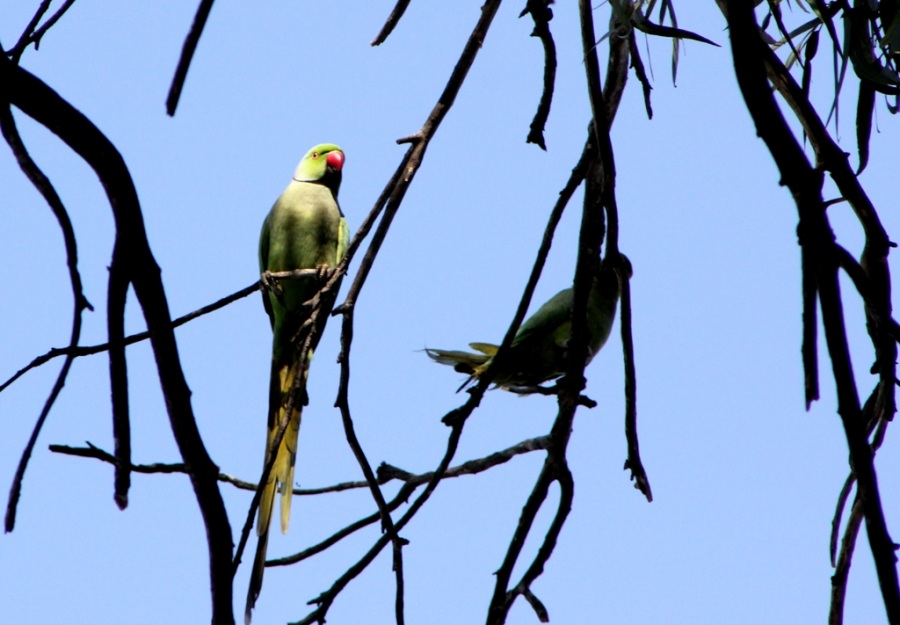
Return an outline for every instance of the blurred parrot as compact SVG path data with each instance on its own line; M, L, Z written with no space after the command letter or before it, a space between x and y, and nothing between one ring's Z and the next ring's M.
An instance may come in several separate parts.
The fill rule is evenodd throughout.
M560 377L565 373L574 297L573 288L568 288L554 295L520 326L512 342L505 364L497 371L493 381L497 387L508 389L535 387L544 382ZM587 328L588 338L587 365L604 345L611 331L621 290L620 281L631 277L631 264L624 255L619 255L623 269L619 270L607 260L603 261L593 279L589 295ZM488 367L500 346L486 343L469 343L477 353L426 348L427 355L438 363L453 366L456 371L470 375L458 390L462 389L479 378ZM628 276L618 276L623 270Z
M259 244L260 272L264 273L306 269L324 270L336 266L346 253L349 240L348 226L337 201L345 155L337 145L322 143L309 150L297 166L293 178L269 212L263 224ZM274 450L275 460L260 499L257 523L258 541L246 603L245 623L250 623L253 608L261 590L269 530L277 489L281 495L281 529L284 534L288 529L298 437L304 398L296 402L288 416L284 413L298 369L298 332L310 314L310 307L303 305L315 295L323 284L323 274L297 279L283 280L262 291L263 302L273 330L273 342L268 411L268 432L264 462L269 463L273 443L281 423L287 418L287 426L278 449ZM317 332L311 345L303 375L308 375L308 365L328 315L327 308L319 316Z

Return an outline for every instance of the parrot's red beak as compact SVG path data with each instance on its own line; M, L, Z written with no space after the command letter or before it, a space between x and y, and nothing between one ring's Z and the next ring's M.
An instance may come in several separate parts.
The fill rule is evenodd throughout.
M332 166L336 171L341 171L343 166L344 160L344 153L338 150L335 150L328 153L326 160L327 165Z

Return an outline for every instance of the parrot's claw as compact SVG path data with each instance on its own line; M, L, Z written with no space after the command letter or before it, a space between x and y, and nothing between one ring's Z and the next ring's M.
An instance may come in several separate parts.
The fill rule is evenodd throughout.
M334 273L334 269L328 265L322 264L315 267L316 273L316 279L319 284L322 285L327 282Z
M561 390L558 383L553 386L531 385L514 385L501 387L505 390L522 396L536 394L551 396L552 395L559 395ZM579 395L577 401L578 405L581 405L591 409L598 405L596 401L584 395Z
M270 291L276 295L280 300L282 296L282 290L278 279L273 276L269 270L262 272L260 281L264 290Z

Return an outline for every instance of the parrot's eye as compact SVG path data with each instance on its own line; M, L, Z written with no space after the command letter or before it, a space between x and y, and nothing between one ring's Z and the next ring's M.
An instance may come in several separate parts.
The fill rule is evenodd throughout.
M313 152L313 155L312 153L311 158L316 159L320 156L318 152Z

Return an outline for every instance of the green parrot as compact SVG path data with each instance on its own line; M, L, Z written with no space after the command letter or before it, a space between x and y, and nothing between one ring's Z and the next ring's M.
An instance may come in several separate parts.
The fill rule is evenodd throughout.
M321 143L309 150L297 166L293 178L265 218L260 235L259 258L261 272L279 272L300 269L332 269L345 255L349 241L348 226L337 201L345 155L337 145ZM260 499L257 523L258 542L250 582L245 613L245 623L250 624L252 610L261 590L269 529L277 489L281 495L281 529L284 534L288 528L299 430L304 399L293 406L289 417L285 415L286 405L297 373L299 344L296 340L298 332L311 313L304 304L317 293L323 283L320 275L283 281L263 291L263 302L273 330L273 344L269 396L268 427L265 462L269 463L273 442L281 422L287 418L288 425L275 455L275 460ZM319 317L318 331L312 343L303 375L308 375L308 365L328 315L326 310Z
M506 363L496 374L494 381L496 387L508 389L534 387L564 375L567 362L567 343L569 339L574 295L572 287L558 292L521 325L512 342ZM587 365L604 345L611 331L621 290L620 281L631 277L631 264L624 255L619 255L622 261L620 270L607 260L603 261L592 281L588 304L588 344ZM458 390L477 380L490 364L500 346L486 343L469 343L477 353L426 348L426 353L438 363L453 366L456 371L470 375ZM623 270L628 276L619 276Z

